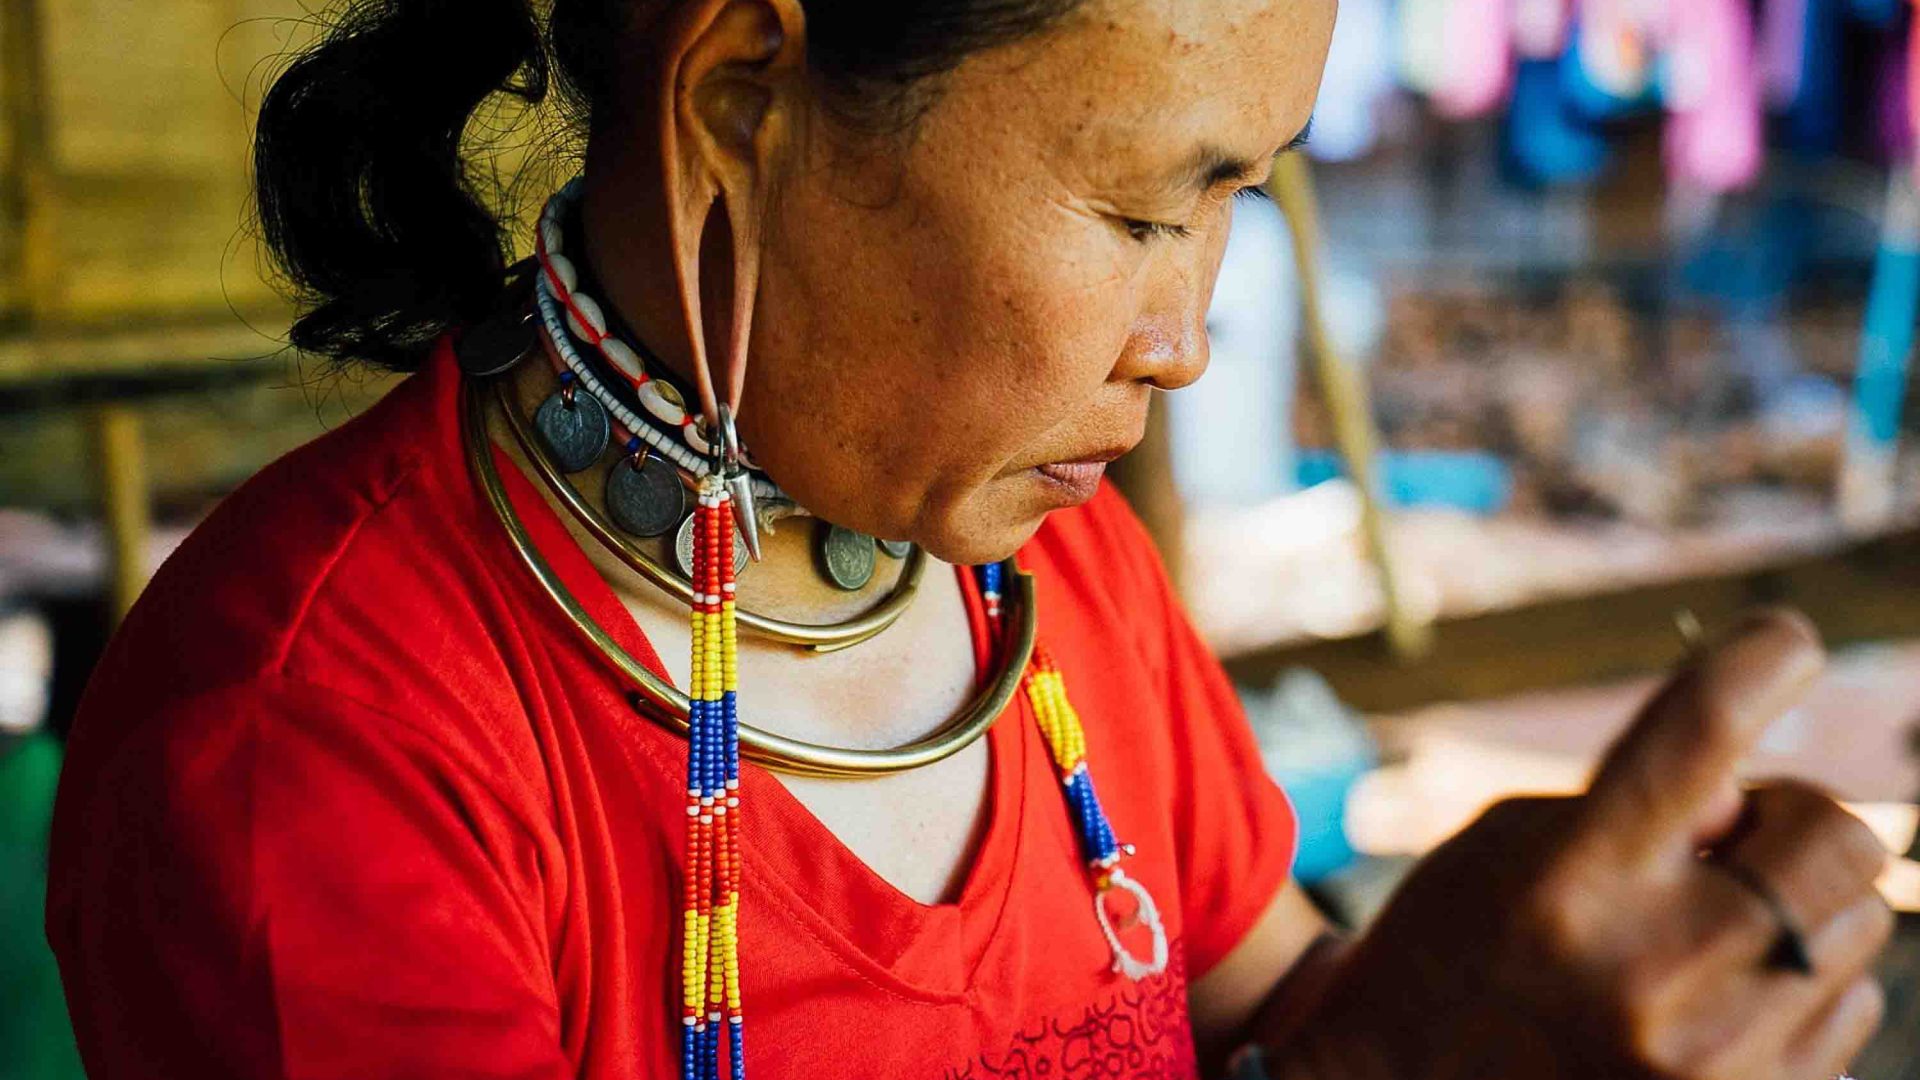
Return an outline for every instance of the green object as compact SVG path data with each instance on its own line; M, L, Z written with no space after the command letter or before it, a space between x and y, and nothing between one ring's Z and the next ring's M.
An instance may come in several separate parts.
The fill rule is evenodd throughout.
M59 975L45 936L44 924L49 826L63 751L51 734L39 733L0 743L0 1078L7 1080L82 1080L84 1074L73 1039Z

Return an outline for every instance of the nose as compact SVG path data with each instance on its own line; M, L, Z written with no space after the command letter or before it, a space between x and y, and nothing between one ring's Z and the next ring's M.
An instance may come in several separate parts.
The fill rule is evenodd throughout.
M1209 357L1209 344L1204 321L1204 307L1197 312L1185 310L1142 313L1135 321L1113 372L1113 379L1144 382L1163 390L1174 390L1192 384L1205 371Z
M1143 382L1163 390L1175 390L1196 382L1206 369L1211 351L1205 320L1225 251L1226 230L1224 220L1205 239L1182 252L1183 257L1166 260L1148 287L1113 373L1113 378Z

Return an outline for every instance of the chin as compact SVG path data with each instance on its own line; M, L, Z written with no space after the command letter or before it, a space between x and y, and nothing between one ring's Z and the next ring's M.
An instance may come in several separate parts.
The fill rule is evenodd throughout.
M916 496L900 491L891 505L870 503L835 506L827 496L810 502L808 492L787 488L802 505L813 507L822 519L883 538L910 540L936 559L955 565L983 565L1009 558L1037 532L1050 513L1074 502L1030 469L978 483L918 488Z
M1037 532L1050 512L1059 507L1031 497L1024 480L1011 483L1004 481L988 485L968 500L966 507L920 523L912 539L934 557L953 565L983 565L1009 558Z

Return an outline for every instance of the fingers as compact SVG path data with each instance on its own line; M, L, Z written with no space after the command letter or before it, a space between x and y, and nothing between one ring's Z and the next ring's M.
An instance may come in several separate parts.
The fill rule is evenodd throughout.
M1800 783L1777 783L1753 790L1739 833L1718 857L1739 861L1768 882L1807 932L1814 976L1774 975L1763 992L1774 1015L1799 1015L1807 1018L1785 1030L1793 1032L1784 1045L1787 1077L1825 1080L1841 1073L1877 1030L1884 1010L1884 996L1870 969L1894 933L1895 917L1874 886L1889 856L1875 835L1863 823L1821 791Z
M1761 960L1779 929L1768 909L1724 874L1710 874L1700 879L1699 911L1720 913L1720 931L1708 944L1708 953L1677 991L1687 1003L1685 1029L1692 1039L1680 1041L1680 1075L1813 1078L1807 1064L1847 1060L1870 1035L1879 1017L1854 1014L1862 1002L1839 1004L1863 980L1893 931L1894 915L1876 893L1857 901L1808 937L1813 975L1767 970ZM1839 1066L1817 1074L1818 1080L1831 1080Z
M1755 789L1738 835L1710 857L1697 861L1695 875L1700 891L1694 894L1695 939L1712 968L1760 968L1780 936L1781 922L1763 893L1769 891L1815 951L1834 932L1842 914L1865 903L1885 908L1874 886L1887 855L1870 829L1832 799L1807 784L1782 782ZM1815 971L1823 970L1822 957L1815 955Z
M1706 652L1667 683L1604 757L1588 795L1587 835L1604 841L1630 860L1662 853L1691 854L1695 841L1725 826L1727 785L1738 765L1773 720L1800 698L1824 665L1824 654L1812 625L1803 616L1782 610L1767 610L1749 617L1722 643Z
M1815 933L1841 912L1875 893L1874 885L1884 869L1889 855L1870 828L1825 793L1801 782L1777 782L1750 791L1746 811L1737 836L1713 857L1742 866L1770 886L1804 931Z
M1713 1010L1765 1011L1777 1018L1767 1026L1775 1030L1791 1030L1781 1016L1793 1021L1868 969L1891 938L1896 918L1876 891L1859 895L1845 908L1803 934L1813 975L1769 968L1766 962L1782 930L1770 907L1739 880L1712 867L1703 867L1703 874L1690 893L1696 929L1692 934L1693 970L1689 992L1707 995Z
M1793 1038L1783 1075L1793 1080L1827 1080L1843 1073L1877 1031L1884 1015L1885 1003L1884 992L1876 980L1862 977L1848 985L1823 1006L1819 1013Z

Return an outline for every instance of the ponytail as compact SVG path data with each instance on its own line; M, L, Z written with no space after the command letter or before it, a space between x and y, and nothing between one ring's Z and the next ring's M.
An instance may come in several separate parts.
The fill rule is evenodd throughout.
M462 137L470 116L496 90L537 103L547 92L548 72L537 23L523 0L390 0L358 4L275 80L262 102L254 144L254 185L261 233L304 312L291 327L290 342L304 352L401 371L418 368L431 341L449 326L482 316L502 286L510 239L462 163Z

